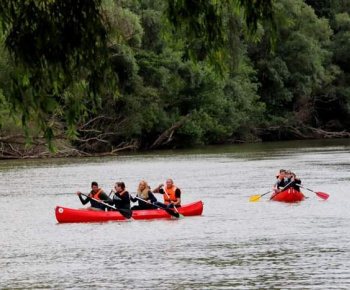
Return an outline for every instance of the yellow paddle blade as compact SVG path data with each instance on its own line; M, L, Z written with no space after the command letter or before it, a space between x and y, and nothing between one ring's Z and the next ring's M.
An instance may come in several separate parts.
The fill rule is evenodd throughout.
M256 195L249 198L250 203L251 202L255 202L259 201L259 200L261 197L261 195Z

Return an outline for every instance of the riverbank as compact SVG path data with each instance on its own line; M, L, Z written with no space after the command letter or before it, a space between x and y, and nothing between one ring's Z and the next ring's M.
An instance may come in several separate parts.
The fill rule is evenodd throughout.
M80 150L78 146L74 146L74 142L68 140L63 138L57 138L54 142L54 150L50 151L45 139L36 137L31 140L31 143L28 143L28 139L22 134L14 134L5 136L1 136L1 130L0 132L0 160L13 159L34 159L57 158L97 157L118 155L122 152L151 152L158 148L152 149L142 148L139 146L140 142L136 141L131 143L123 142L118 147L114 148L112 147L110 151L103 151L99 150L93 151L94 146L91 146L90 150ZM286 139L272 139L263 140L260 138L254 137L256 138L243 139L231 138L220 144L207 144L200 146L193 146L183 147L174 145L172 146L165 146L161 147L161 150L174 150L200 148L205 148L206 146L217 145L221 146L230 145L246 144L261 143L276 142L316 140L328 140L347 139L350 137L350 133L345 131L339 132L329 132L319 129L312 135L305 135L304 138Z
M80 146L75 146L74 143L78 144L62 137L55 139L53 150L49 150L48 144L44 138L35 137L30 140L23 134L15 134L4 136L0 136L0 159L29 159L52 158L96 157L101 156L111 156L116 155L122 152L138 151L143 152L148 151L152 151L159 148L149 149L140 147L140 143L137 139L130 143L124 142L120 143L116 148L112 146L109 151L105 151L101 150L101 147L91 145L88 149L84 146L84 150L79 150ZM247 139L231 138L226 140L220 144L214 144L216 145L229 145L255 143L273 142L305 140L323 140L348 138L350 137L350 133L345 131L337 132L330 132L319 129L310 130L311 134L298 135L299 138L291 139L268 138L264 140L260 138L251 136ZM213 144L207 144L200 146L195 146L181 147L177 142L159 147L164 150L171 149L186 149L195 148L213 145ZM98 143L103 141L95 141ZM276 137L279 135L273 135Z

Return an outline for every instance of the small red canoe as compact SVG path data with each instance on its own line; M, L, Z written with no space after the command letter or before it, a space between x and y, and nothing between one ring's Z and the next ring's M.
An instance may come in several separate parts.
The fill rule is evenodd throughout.
M60 223L67 223L90 222L95 222L118 221L128 220L117 211L111 211L107 212L86 210L73 209L57 206L55 210L56 219ZM132 212L132 219L138 220L159 219L168 219L172 217L165 210L159 209L155 209L153 210L136 210ZM190 204L184 205L178 209L179 213L185 216L194 216L201 215L203 210L203 201L198 201Z
M290 188L286 190L276 194L272 196L271 200L282 202L292 203L295 202L299 202L305 199L305 197L302 193L298 191L293 188Z

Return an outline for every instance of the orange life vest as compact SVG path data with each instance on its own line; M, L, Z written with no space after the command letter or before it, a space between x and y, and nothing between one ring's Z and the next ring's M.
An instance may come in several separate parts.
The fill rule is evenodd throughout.
M176 194L175 193L176 189L181 189L174 185L170 189L166 187L164 188L164 192L165 192L163 196L164 196L164 204L167 205L171 202L170 201L176 202L177 200ZM170 200L169 198L170 196Z
M124 190L120 192L119 193L120 196L126 193L128 191Z
M99 195L102 191L102 189L100 189L94 194L95 193L90 193L90 195L89 196L97 200L101 200L99 197Z
M277 179L282 180L284 178L280 173L277 177Z

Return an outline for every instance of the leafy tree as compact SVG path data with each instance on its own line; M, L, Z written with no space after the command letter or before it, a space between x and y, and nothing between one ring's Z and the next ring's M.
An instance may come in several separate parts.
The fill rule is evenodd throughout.
M329 0L305 0L305 3L309 5L313 8L315 12L318 17L323 17L329 19L331 19L333 14L332 11L332 2L336 2L335 1Z
M12 111L21 115L22 123L28 130L28 121L35 121L43 131L46 138L52 140L54 133L54 121L63 122L67 127L69 137L76 137L76 125L83 118L92 113L100 106L102 93L115 90L112 84L117 82L112 72L117 71L121 82L122 73L118 66L129 59L132 63L132 55L130 48L139 48L143 35L139 20L135 13L148 7L152 7L163 2L141 1L103 1L99 0L87 1L61 1L55 0L49 1L22 0L18 1L0 1L0 16L1 26L6 36L5 45L14 61L15 66L12 72L11 90L4 93ZM222 13L227 9L234 10L242 7L249 30L256 30L258 22L272 19L273 13L272 0L253 2L247 0L231 1L176 1L168 0L165 6L161 5L161 11L148 12L142 19L144 25L148 25L160 32L156 25L150 25L164 8L168 9L170 22L186 36L187 42L185 47L192 48L192 38L199 49L205 48L204 56L210 54L212 62L220 61L220 54L216 53L216 47L220 48L226 35L222 20ZM152 49L160 51L159 33L158 40ZM109 14L108 8L116 5L124 9L113 8L113 14ZM144 38L146 44L151 32L148 28ZM109 53L114 53L111 67ZM148 40L148 47L152 46L152 42ZM127 31L132 27L135 31ZM109 36L115 42L110 42ZM78 92L79 96L74 95Z
M12 111L22 113L22 122L25 127L31 119L37 122L48 140L53 139L52 117L57 116L67 124L69 136L73 137L75 131L74 126L88 111L97 108L99 100L98 96L107 68L107 30L100 9L100 1L49 1L24 0L20 1L0 1L0 13L1 25L6 36L5 45L14 60L15 67L12 71L12 79L11 90L7 92L6 96ZM82 103L75 95L64 93L70 89L74 90L80 79L84 79L85 85L81 87L84 91L85 99Z
M332 64L339 67L339 71L336 78L331 85L325 88L323 92L318 95L315 103L317 107L317 113L320 120L320 124L330 130L343 130L350 127L350 79L349 75L350 71L350 59L348 53L350 46L350 0L344 0L340 1L333 1L331 5L332 14L330 23L333 29L334 33L329 50L333 53Z
M311 115L312 107L310 104L313 95L320 90L324 86L331 83L335 76L335 70L325 70L331 55L327 48L329 47L332 34L326 19L318 19L312 8L301 1L289 1L283 0L276 5L277 11L285 15L289 20L286 24L277 25L277 46L274 54L269 54L269 43L265 39L261 44L253 45L250 54L256 65L258 72L259 80L262 85L259 89L259 94L266 105L269 118L272 125L277 125L282 123L297 112L301 113L294 120L298 122L302 120L305 122L310 122L309 118Z

